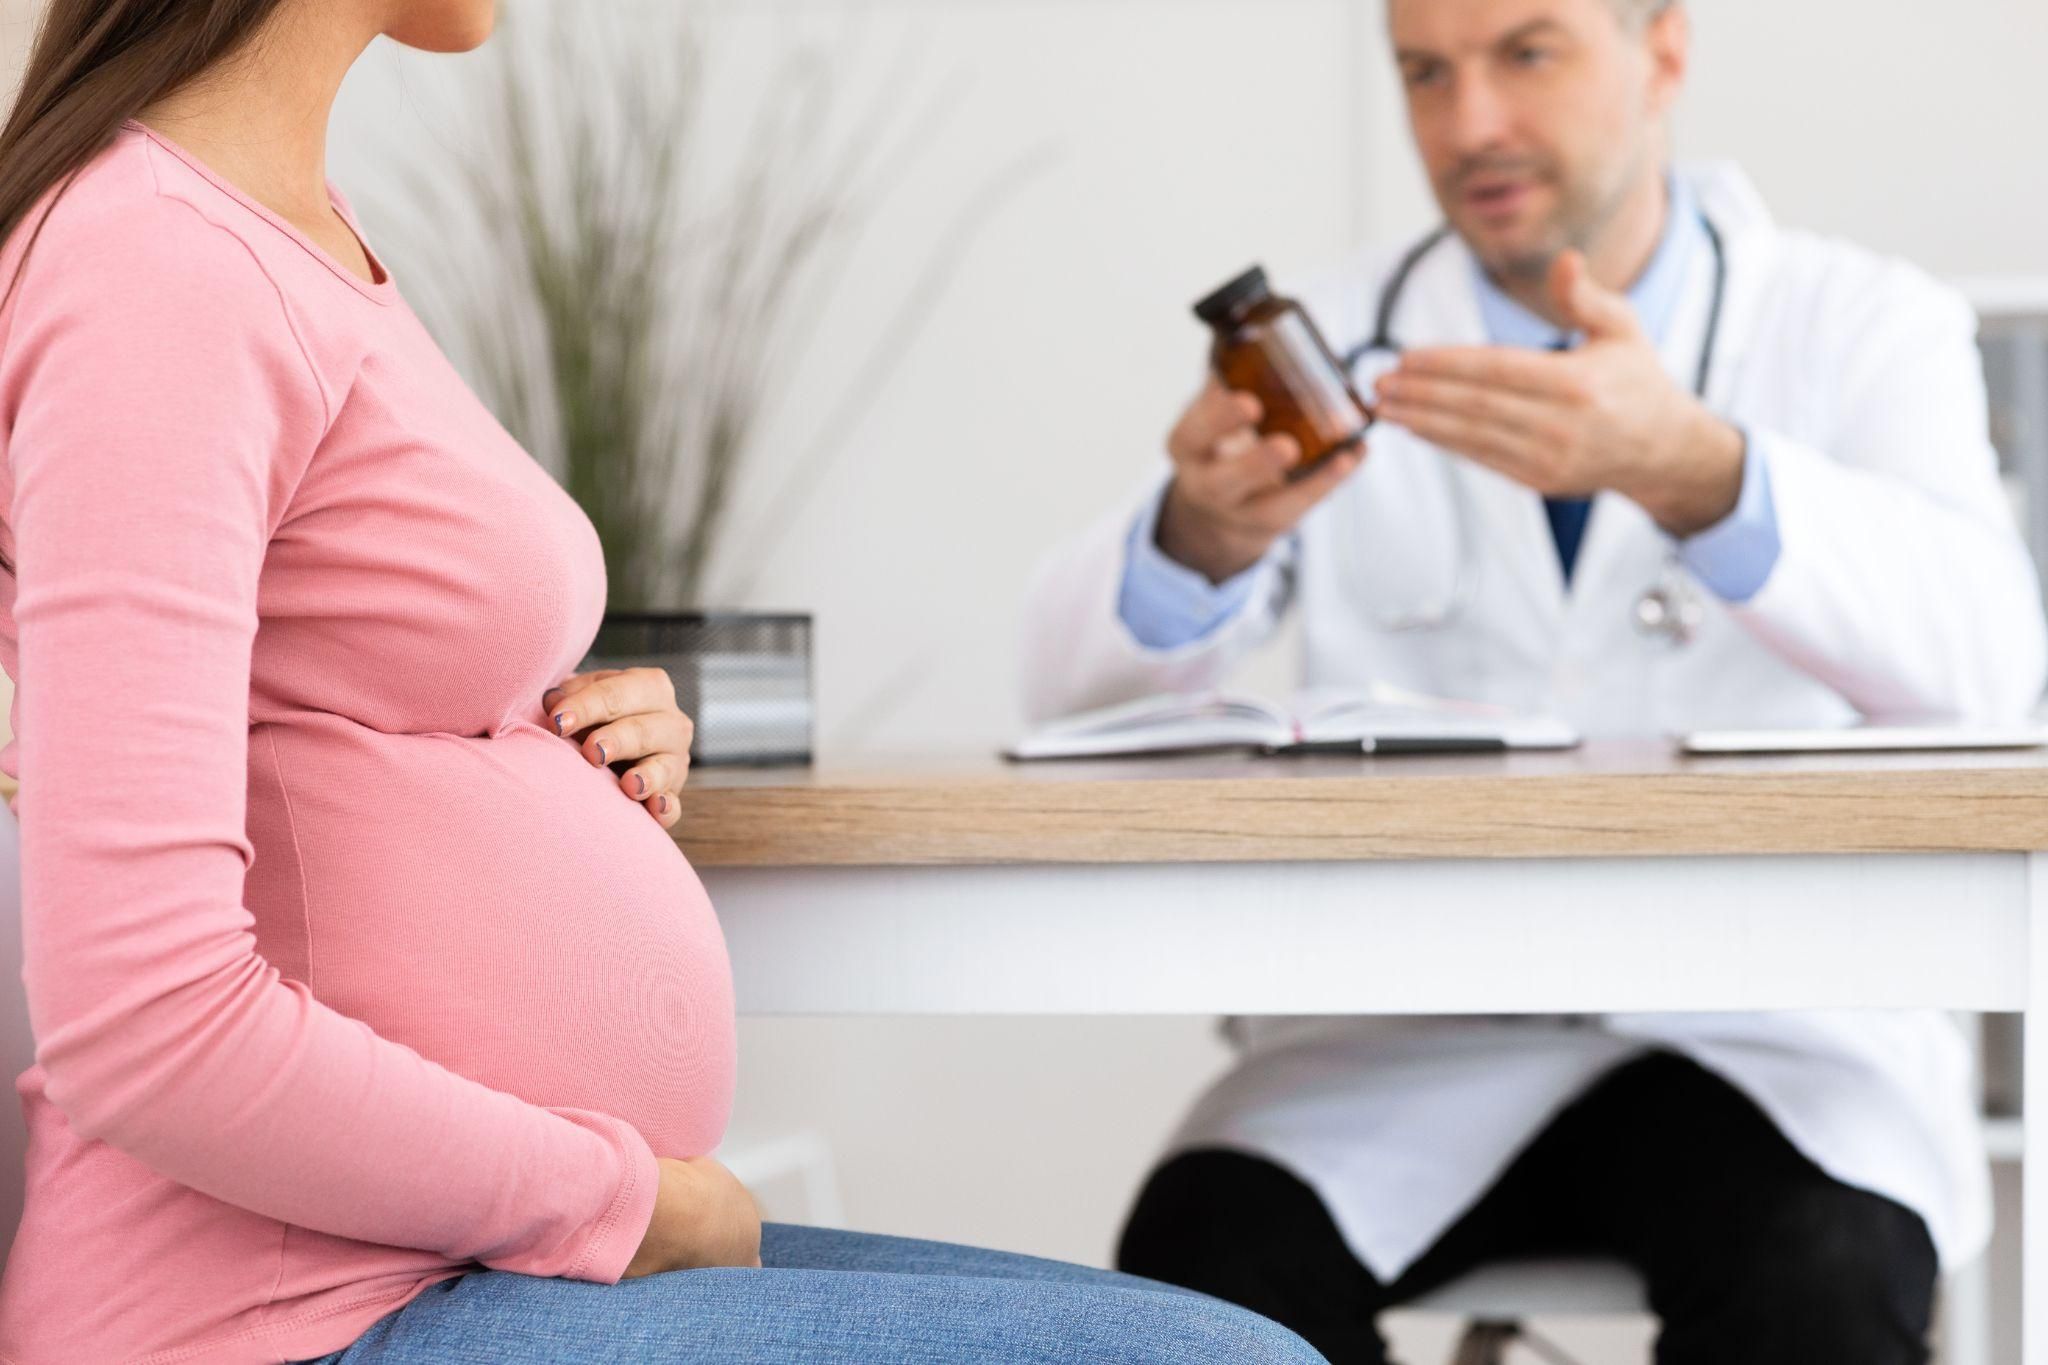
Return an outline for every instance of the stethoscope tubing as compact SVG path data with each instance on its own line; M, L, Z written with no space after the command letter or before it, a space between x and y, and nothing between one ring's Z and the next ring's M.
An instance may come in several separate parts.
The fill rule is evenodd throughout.
M1413 275L1424 259L1452 235L1448 225L1435 229L1406 252L1381 291L1375 311L1375 323L1372 335L1345 353L1341 361L1347 373L1375 352L1398 357L1404 349L1392 334L1392 324ZM1704 402L1710 385L1725 304L1728 276L1727 252L1723 236L1711 218L1703 212L1698 217L1709 243L1715 265L1707 324L1694 382L1695 395Z
M1447 462L1457 523L1454 532L1459 541L1452 591L1442 603L1428 605L1416 612L1378 622L1381 629L1393 632L1408 632L1445 626L1460 615L1476 589L1477 551L1468 494ZM1393 321L1413 276L1424 260L1453 234L1446 224L1431 232L1407 250L1378 294L1372 335L1343 354L1342 365L1347 374L1375 353L1398 357L1403 349L1393 333ZM1728 264L1725 240L1711 217L1703 212L1698 217L1712 251L1714 270L1708 316L1693 387L1696 397L1705 402L1712 381L1727 292ZM1670 624L1645 627L1683 642L1689 624L1687 613L1675 606L1673 591L1664 584L1648 589L1638 607L1638 621L1648 622L1647 606L1656 598L1663 611L1658 621Z

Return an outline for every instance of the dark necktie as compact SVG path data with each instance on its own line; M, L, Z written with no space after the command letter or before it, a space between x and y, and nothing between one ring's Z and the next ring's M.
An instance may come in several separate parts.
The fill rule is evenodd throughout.
M1546 497L1543 502L1566 584L1571 585L1577 557L1583 541L1592 508L1592 499L1581 497ZM1569 338L1560 338L1549 347L1553 352L1571 349Z

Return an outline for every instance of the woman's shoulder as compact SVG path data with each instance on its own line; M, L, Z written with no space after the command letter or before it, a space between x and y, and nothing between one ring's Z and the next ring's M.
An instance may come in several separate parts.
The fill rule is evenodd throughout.
M283 291L258 235L236 220L234 202L212 203L183 161L164 157L154 140L130 124L71 178L52 189L30 210L7 244L8 271L25 250L22 282L26 293L32 281L68 280L111 300L137 288L211 301L213 308L276 306Z
M10 369L35 351L39 337L81 327L114 349L175 347L193 351L230 349L267 355L274 373L298 373L311 401L329 410L361 355L360 341L308 303L301 262L260 216L132 123L68 181L49 192L29 211L0 254L0 281L8 284L0 369Z

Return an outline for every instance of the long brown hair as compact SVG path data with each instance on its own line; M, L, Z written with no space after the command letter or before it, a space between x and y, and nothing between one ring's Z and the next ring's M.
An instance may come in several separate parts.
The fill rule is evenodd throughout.
M111 140L123 122L233 52L254 33L283 0L48 0L15 103L0 134L0 241L10 237L43 194L82 167Z
M0 134L0 243L11 239L44 193L68 180L112 140L123 122L240 48L284 0L47 0L17 97ZM11 294L27 253L25 249L0 298L1 306ZM12 573L14 565L0 554L0 568ZM42 224L30 228L29 248Z

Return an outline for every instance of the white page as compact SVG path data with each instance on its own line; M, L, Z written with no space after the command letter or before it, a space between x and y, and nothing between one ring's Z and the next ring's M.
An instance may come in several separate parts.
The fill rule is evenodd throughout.
M1155 696L1083 713L1041 726L1006 752L1014 759L1035 759L1157 753L1212 748L1255 748L1293 742L1296 728L1287 713L1267 700L1240 694L1208 692Z

